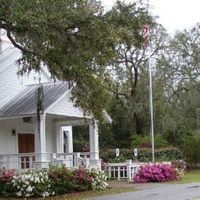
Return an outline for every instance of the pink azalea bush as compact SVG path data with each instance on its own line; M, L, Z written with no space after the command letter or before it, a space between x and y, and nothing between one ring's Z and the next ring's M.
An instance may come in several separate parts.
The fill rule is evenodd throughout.
M9 182L16 173L16 170L13 169L7 170L4 168L2 169L0 169L0 181L3 182Z
M179 175L178 171L173 165L169 164L148 164L146 165L141 167L137 174L136 174L134 178L134 182L138 183L155 182L159 182L174 181L180 178Z
M103 171L95 169L88 169L81 167L77 169L69 169L64 166L51 166L49 170L49 174L51 182L51 185L56 194L64 194L74 192L78 192L90 190L104 190L107 186L107 182L106 184L107 177Z
M13 189L11 186L11 181L16 174L16 171L14 170L7 170L4 168L2 169L0 169L0 196L8 197L12 195Z
M107 177L103 171L95 169L88 169L81 167L77 169L69 169L64 166L52 166L48 169L44 170L28 170L18 174L15 173L15 170L10 170L0 169L0 197L22 197L26 198L31 197L43 197L43 198L54 195L66 194L76 192L80 192L90 190L104 190L107 186L107 182L106 184Z

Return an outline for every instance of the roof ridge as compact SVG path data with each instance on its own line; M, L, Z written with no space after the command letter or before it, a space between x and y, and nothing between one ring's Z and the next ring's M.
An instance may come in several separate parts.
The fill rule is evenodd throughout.
M36 83L35 83L27 85L25 86L32 86L30 87L37 85L46 85L55 84L53 85L61 83L65 84L68 82L66 81L48 81L50 82Z

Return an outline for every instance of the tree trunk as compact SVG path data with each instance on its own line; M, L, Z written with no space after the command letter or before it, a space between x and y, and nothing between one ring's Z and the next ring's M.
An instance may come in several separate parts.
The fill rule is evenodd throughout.
M135 126L135 130L138 136L139 135L140 135L144 136L142 124L142 121L138 115L139 114L134 113Z

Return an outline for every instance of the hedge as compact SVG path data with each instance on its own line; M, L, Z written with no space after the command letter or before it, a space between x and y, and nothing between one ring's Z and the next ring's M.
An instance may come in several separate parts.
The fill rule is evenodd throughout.
M120 149L120 156L116 158L115 153L115 149L102 149L100 152L100 156L103 161L112 163L115 162L123 162L129 159L133 159L133 160L137 159L134 157L133 149ZM183 153L178 149L174 147L171 147L167 148L155 149L155 160L158 161L169 161L183 159ZM138 153L137 160L141 162L148 162L152 160L152 154L151 149L147 148L141 148L143 149L138 149Z

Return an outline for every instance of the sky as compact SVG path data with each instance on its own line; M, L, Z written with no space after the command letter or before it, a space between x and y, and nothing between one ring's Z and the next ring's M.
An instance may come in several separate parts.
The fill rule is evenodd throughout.
M162 24L167 30L169 33L174 34L176 30L181 30L190 28L196 24L198 22L200 22L200 0L149 0L150 6L151 4L152 12L153 14L159 16L158 22ZM103 3L107 9L111 7L115 2L117 0L102 0ZM126 0L126 2L134 2L134 0Z

